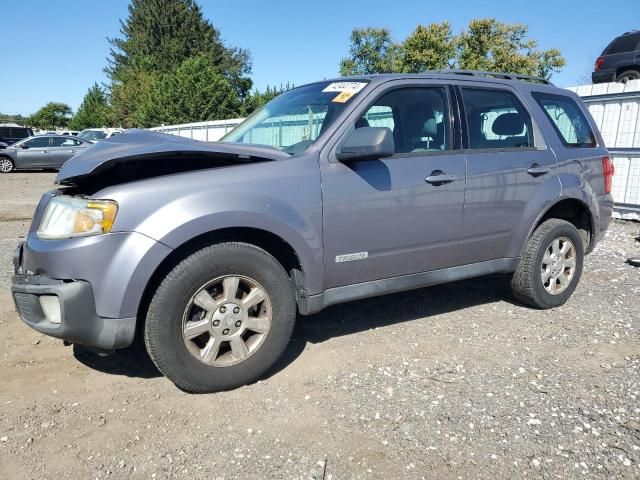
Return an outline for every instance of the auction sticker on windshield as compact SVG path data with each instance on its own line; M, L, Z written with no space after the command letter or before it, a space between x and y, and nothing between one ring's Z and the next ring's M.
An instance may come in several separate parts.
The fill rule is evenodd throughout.
M350 99L353 96L362 90L368 83L362 82L333 82L323 89L323 92L335 92L340 93L331 101L339 103L344 103Z

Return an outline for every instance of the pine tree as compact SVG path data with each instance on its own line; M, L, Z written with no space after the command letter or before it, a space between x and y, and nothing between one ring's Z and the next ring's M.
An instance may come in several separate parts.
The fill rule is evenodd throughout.
M108 125L108 119L109 107L107 97L103 89L95 82L94 85L89 89L84 98L82 103L74 116L69 123L69 127L76 130L82 130L87 128L104 127Z
M175 73L185 60L198 56L206 59L208 65L227 80L232 88L231 93L241 103L251 90L252 82L248 76L251 71L250 55L246 50L228 47L222 42L219 31L205 18L199 5L193 0L131 0L126 20L121 21L121 38L108 39L112 46L106 72L111 81L111 93L113 108L113 121L129 127L136 117L140 99L147 97L152 85L166 75Z

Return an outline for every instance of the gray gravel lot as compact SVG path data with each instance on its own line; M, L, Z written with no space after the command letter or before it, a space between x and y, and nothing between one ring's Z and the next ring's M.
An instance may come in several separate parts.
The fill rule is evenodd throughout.
M640 478L640 270L625 264L626 257L640 254L634 239L640 232L639 223L614 222L604 242L587 259L582 281L569 304L551 311L536 311L516 304L510 295L508 277L493 276L336 306L311 317L300 317L288 354L260 383L216 395L186 395L161 377L139 345L107 357L99 357L34 332L20 322L8 294L13 247L28 229L28 219L41 193L51 187L52 173L19 173L0 177L0 478L156 478L326 478Z

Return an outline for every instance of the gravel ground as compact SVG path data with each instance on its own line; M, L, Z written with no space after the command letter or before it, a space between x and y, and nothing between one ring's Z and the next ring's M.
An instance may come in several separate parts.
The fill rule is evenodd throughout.
M7 293L13 247L26 231L30 215L41 192L51 187L52 174L25 173L0 176L0 337L0 478L191 478L311 478L316 479L385 478L640 478L640 270L624 264L627 257L640 254L634 239L640 232L638 223L614 222L604 242L587 258L582 281L572 299L560 309L536 312L513 301L506 276L493 276L336 306L311 317L300 317L292 343L284 359L261 382L232 391L213 395L186 395L161 377L139 345L103 358L35 333L20 322Z

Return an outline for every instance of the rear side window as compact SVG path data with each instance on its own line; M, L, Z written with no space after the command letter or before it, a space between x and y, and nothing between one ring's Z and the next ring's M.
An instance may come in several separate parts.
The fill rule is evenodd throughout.
M461 88L469 136L469 149L489 149L522 148L534 147L531 118L528 112L511 92L495 89Z
M638 49L640 41L640 34L630 34L628 35L624 35L614 40L607 48L604 53L606 55L618 54L622 53L626 53L634 51Z
M531 94L543 110L561 139L562 143L567 147L576 148L589 148L597 146L595 136L583 112L576 102L572 98L562 95L558 95L536 92Z
M25 128L13 128L11 129L12 137L15 139L21 139L26 138L30 136L29 131Z
M8 128L0 128L0 139L8 139L12 138L11 135L10 129Z

